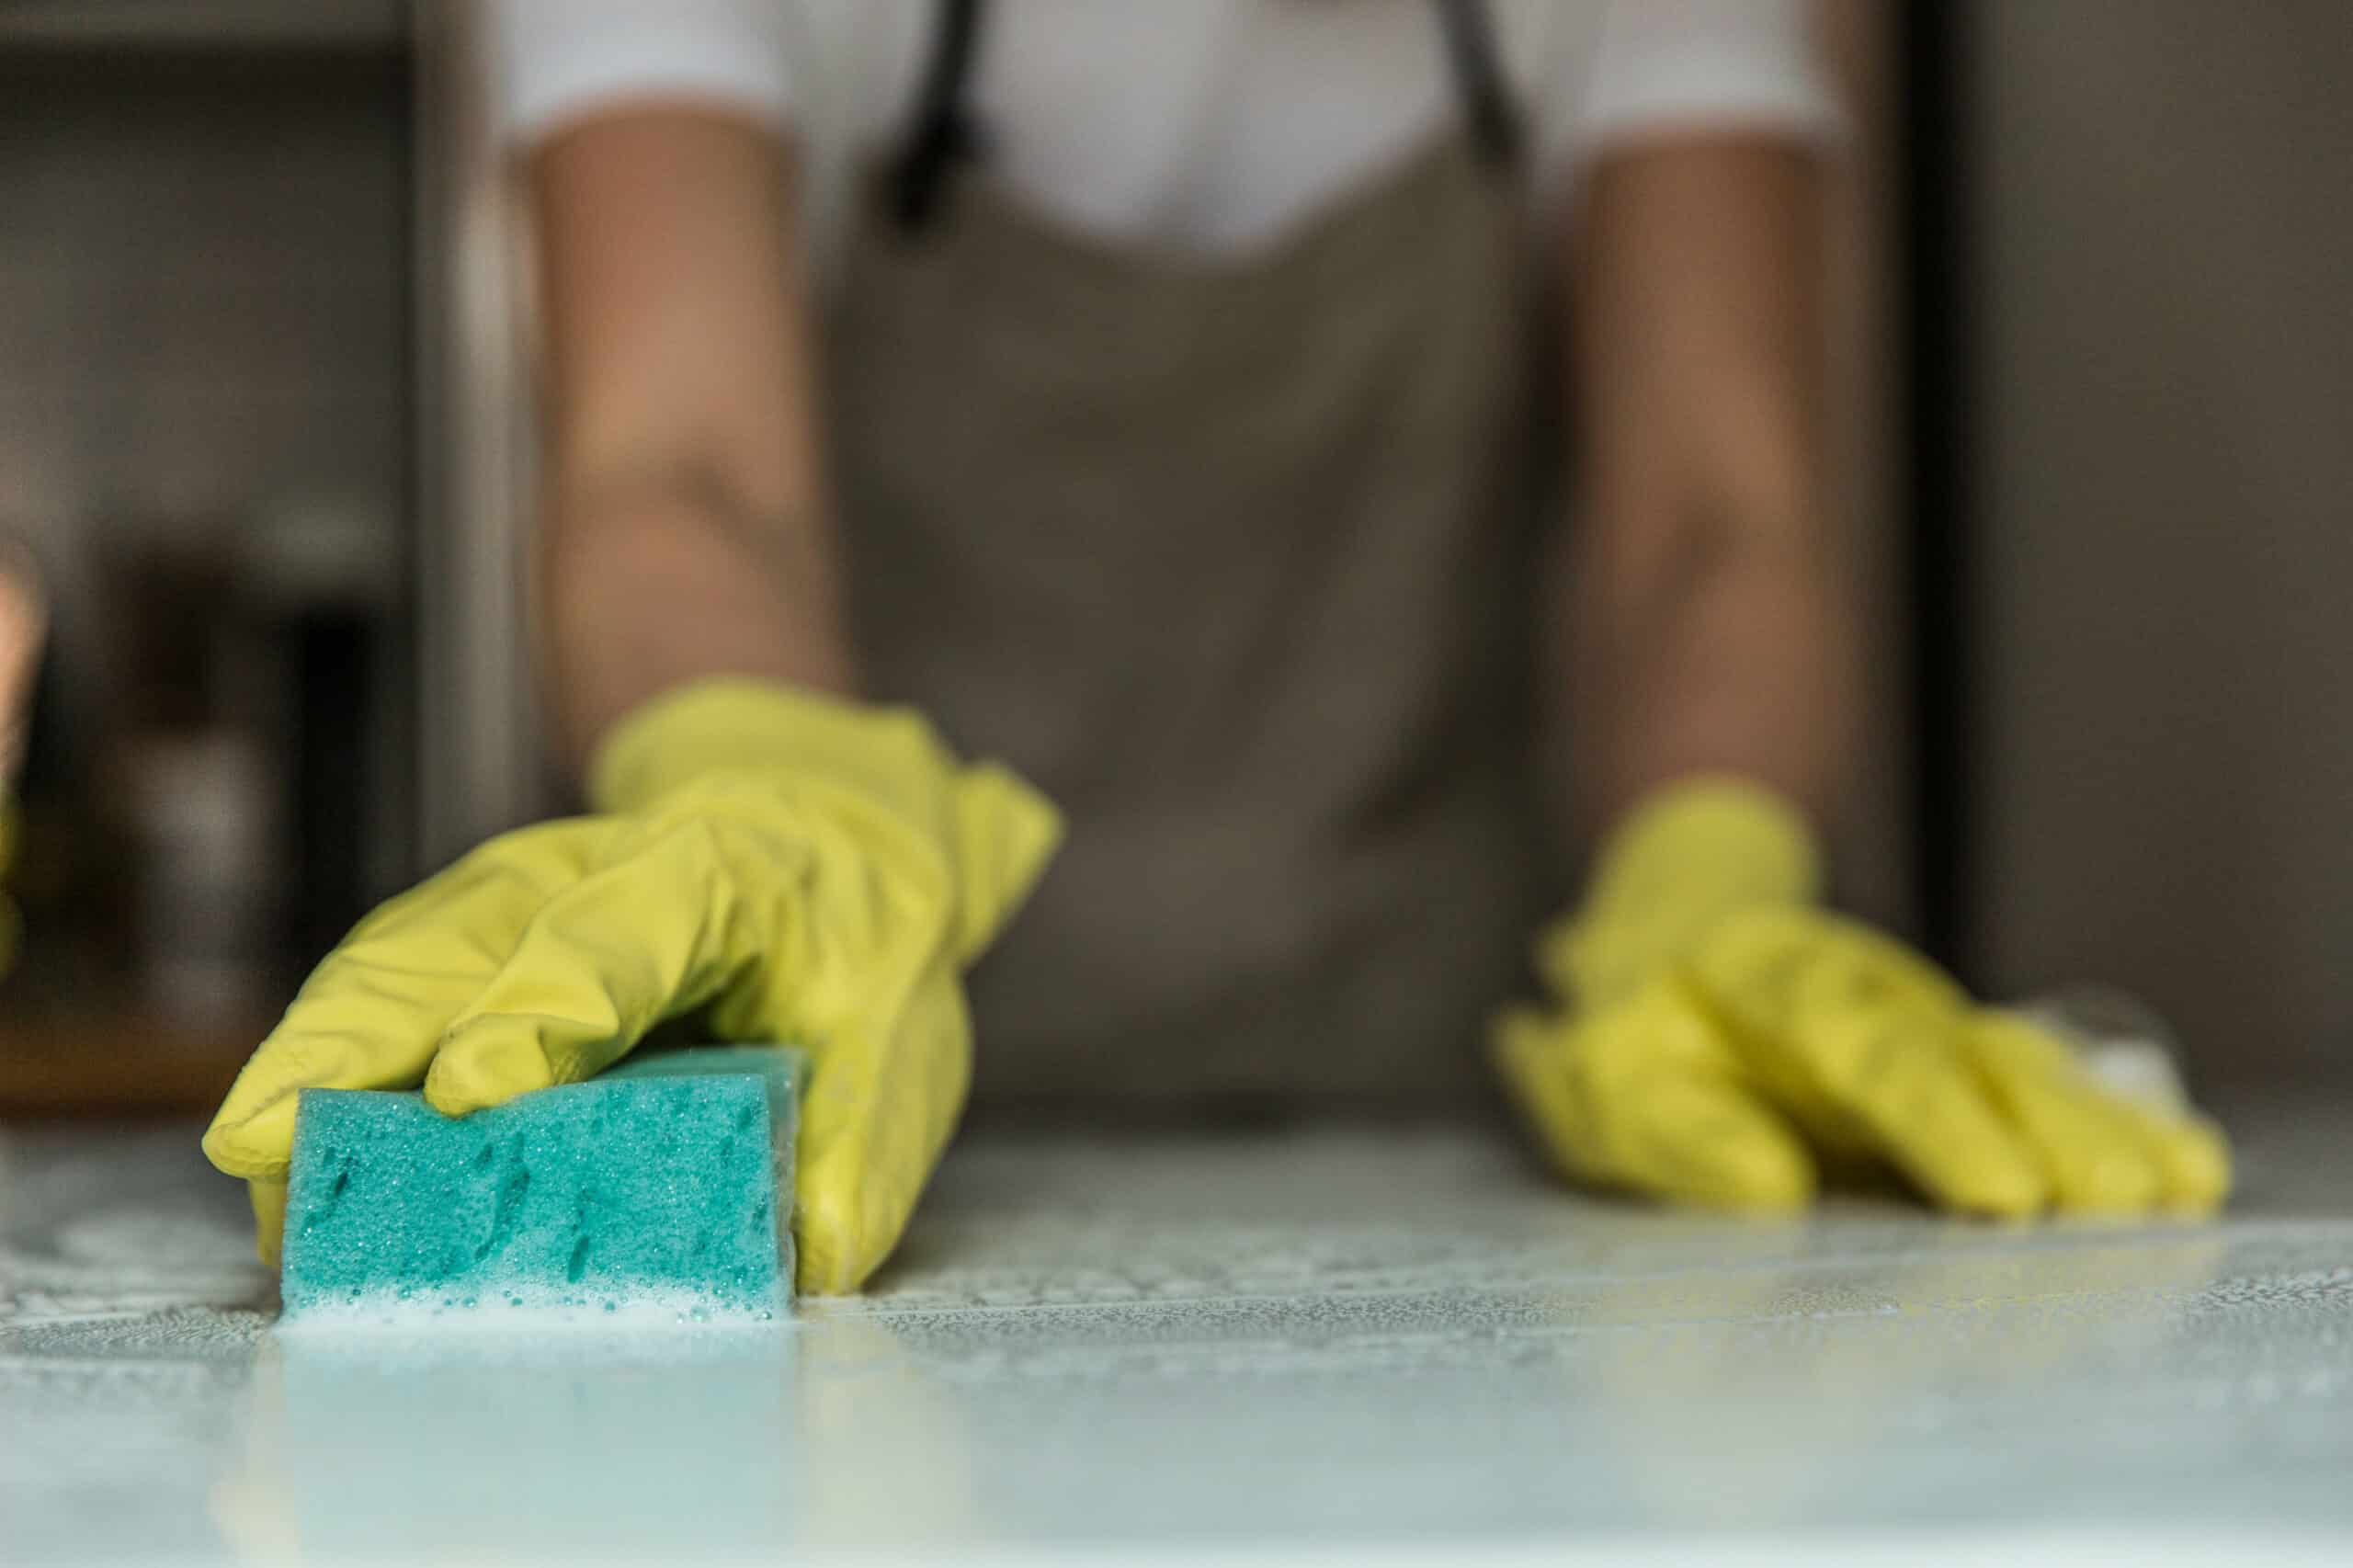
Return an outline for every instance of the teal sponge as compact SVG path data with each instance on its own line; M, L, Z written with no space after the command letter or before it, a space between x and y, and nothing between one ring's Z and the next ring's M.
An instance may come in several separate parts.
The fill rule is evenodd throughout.
M438 1312L550 1308L598 1314L653 1312L694 1321L771 1317L789 1297L793 1260L790 1229L800 1053L768 1047L713 1047L632 1057L595 1081L541 1090L460 1119L443 1118L414 1092L305 1090L299 1100L280 1288L288 1320L329 1316L395 1323Z

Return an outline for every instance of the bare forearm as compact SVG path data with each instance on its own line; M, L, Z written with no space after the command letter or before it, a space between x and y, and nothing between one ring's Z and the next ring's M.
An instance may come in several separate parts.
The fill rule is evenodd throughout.
M765 129L720 115L657 106L581 126L541 150L532 166L549 330L549 494L540 538L545 654L565 743L581 762L617 720L665 688L705 675L747 675L831 691L848 691L853 676L840 599L838 554L816 437L814 352L794 231L792 165L786 149Z
M548 555L544 565L546 654L567 750L582 764L614 722L675 685L716 673L766 677L810 688L847 694L855 685L833 562L816 519L760 514L710 476L677 473L557 498L547 523Z
M1585 499L1569 608L1588 785L1605 821L1658 785L1701 771L1742 773L1827 816L1845 782L1856 626L1822 477L1817 175L1801 152L1727 138L1626 154L1597 171L1576 271L1575 399L1585 416Z
M1613 585L1588 561L1582 572L1594 588L1580 597L1580 659L1586 685L1581 711L1589 716L1590 790L1602 821L1610 820L1647 793L1678 778L1715 772L1747 776L1795 801L1819 821L1831 813L1845 781L1847 619L1825 568L1802 555L1726 540L1722 523L1677 524L1694 536L1677 560L1619 573Z

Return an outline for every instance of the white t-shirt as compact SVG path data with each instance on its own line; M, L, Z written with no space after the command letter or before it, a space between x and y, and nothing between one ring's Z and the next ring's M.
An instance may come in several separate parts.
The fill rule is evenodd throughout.
M999 0L986 7L965 100L986 134L990 172L1068 226L1108 239L1152 243L1196 255L1239 256L1278 238L1298 219L1382 172L1463 114L1432 0ZM724 104L792 130L808 172L821 252L856 166L899 145L931 50L932 0L494 0L503 111L511 136L521 142L625 101L679 97ZM1836 122L1809 32L1805 0L1489 0L1496 55L1522 119L1536 192L1558 203L1582 161L1612 142L1689 128L1739 126L1819 139Z

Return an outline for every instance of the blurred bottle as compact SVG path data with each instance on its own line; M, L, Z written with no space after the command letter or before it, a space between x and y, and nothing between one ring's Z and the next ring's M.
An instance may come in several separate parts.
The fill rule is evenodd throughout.
M24 923L17 904L5 892L15 860L21 819L18 791L30 723L36 676L47 636L48 616L45 586L31 552L17 540L0 540L0 974L12 970L21 948Z
M126 795L135 829L140 872L132 926L143 998L156 1012L187 1028L229 1028L255 1016L264 1005L272 892L269 881L271 771L250 737L226 727L196 731L149 733L129 743Z
M264 731L281 768L277 801L284 870L277 946L292 966L281 983L295 983L373 903L407 880L405 765L400 733L397 619L403 565L396 528L382 508L353 494L297 494L284 496L260 514L246 543L244 573L270 675L270 719Z
M113 800L131 855L127 933L134 996L149 1014L193 1035L239 1027L260 1015L269 993L272 923L284 856L276 849L276 759L268 755L256 715L255 690L265 661L236 574L239 530L224 521L129 528L109 559L107 592L115 671L107 746Z

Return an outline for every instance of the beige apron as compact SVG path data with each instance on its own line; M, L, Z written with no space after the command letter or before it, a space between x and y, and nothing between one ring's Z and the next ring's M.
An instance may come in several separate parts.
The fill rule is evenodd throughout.
M1433 1109L1480 1104L1483 1017L1522 986L1526 937L1559 892L1540 846L1527 773L1529 333L1509 170L1449 134L1268 250L1233 266L1116 248L1055 227L976 171L911 199L904 168L868 199L825 331L831 450L849 557L853 621L870 695L920 705L961 749L1017 766L1067 812L1069 840L1032 902L972 977L979 1107L1096 1110L1293 1103ZM935 148L955 130L935 112Z

